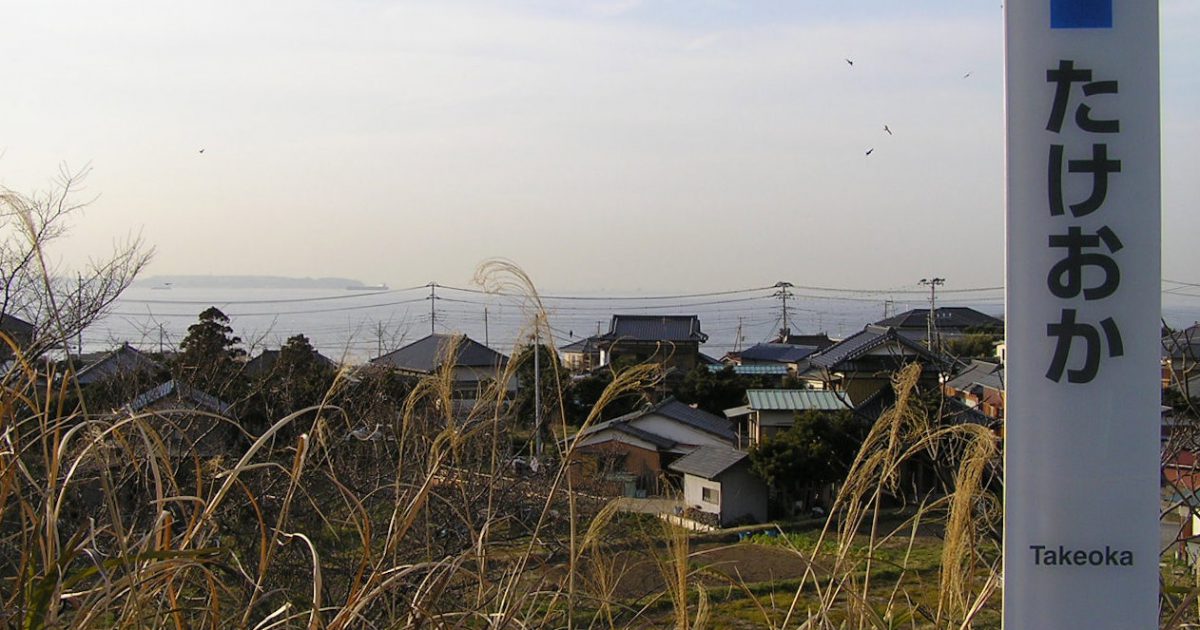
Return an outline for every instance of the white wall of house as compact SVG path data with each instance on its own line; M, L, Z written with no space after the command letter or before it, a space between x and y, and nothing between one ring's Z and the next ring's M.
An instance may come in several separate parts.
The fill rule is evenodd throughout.
M727 470L713 480L690 474L685 474L683 486L685 505L696 508L703 512L717 514L723 527L748 515L756 522L761 523L767 521L767 489L765 484L750 473L747 465L743 462ZM707 490L708 498L704 497Z
M687 506L697 508L704 512L720 515L721 510L720 499L721 484L717 481L705 479L696 475L686 474L684 478L684 501ZM717 502L705 501L704 496L705 488L711 493L717 493Z

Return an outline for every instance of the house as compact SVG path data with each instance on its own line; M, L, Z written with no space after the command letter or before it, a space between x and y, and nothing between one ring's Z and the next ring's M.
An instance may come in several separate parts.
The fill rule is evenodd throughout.
M782 343L759 343L740 352L726 355L728 360L736 365L748 366L753 365L781 365L787 368L791 372L795 372L802 361L819 350L818 346L810 346Z
M1164 376L1164 387L1174 387L1189 398L1200 397L1200 389L1196 389L1195 384L1200 377L1200 322L1179 331L1167 331L1162 338L1162 360Z
M945 396L958 400L993 420L1003 420L1005 403L1004 368L1000 364L974 359L967 367L942 385Z
M639 363L651 361L663 364L667 368L674 368L680 376L704 363L700 356L699 346L709 338L701 331L699 319L694 315L613 315L608 332L596 337L600 350L600 365L607 365L621 359L627 359Z
M661 402L610 420L591 425L568 440L574 440L579 466L573 466L573 473L582 481L585 477L602 481L631 481L640 491L657 494L666 488L667 468L670 463L700 446L731 446L737 441L733 423L725 418L691 407L673 398L669 398Z
M765 389L748 389L746 393L747 405L724 410L724 414L737 424L739 448L748 448L789 429L794 423L796 414L807 411L832 411L847 410L851 408L844 395L829 390Z
M36 329L34 325L10 313L0 314L0 332L7 336L18 348L25 349L31 346L36 335ZM8 343L0 343L0 361L8 360L14 356Z
M591 336L572 343L559 347L560 359L563 366L571 372L587 372L601 365L600 360L600 348L597 336Z
M409 375L424 376L440 373L444 369L449 369L456 397L461 399L472 400L479 398L489 385L503 376L508 363L508 357L461 334L431 334L406 346L372 359L371 364L390 368ZM517 380L515 375L509 375L504 384L505 393L512 395L517 391Z
M939 385L942 372L950 365L947 360L927 349L923 342L902 334L895 328L869 324L861 331L809 357L796 373L809 387L833 389L845 393L855 405L882 389L890 387L891 375L906 363L919 362L923 366L920 384L928 386Z
M719 373L726 369L731 369L734 374L745 376L779 377L781 380L789 374L789 368L785 365L740 365L725 363L726 364L708 365L707 367L711 373Z
M774 343L813 347L822 350L836 343L825 333L809 334L792 334L790 329L780 329L780 334L769 343Z
M222 419L230 417L232 406L209 394L177 380L170 380L139 395L126 405L126 411L135 414L152 414L163 420L157 424L162 437L172 455L185 456L193 453L203 457L211 457L227 453L237 437L236 430L230 422Z
M670 469L682 475L683 500L686 506L699 514L702 520L709 520L718 527L727 527L740 524L762 523L767 520L768 489L765 483L751 472L748 453L724 445L718 446L701 446L670 464Z
M247 361L243 368L243 372L246 376L255 377L264 376L270 373L275 367L281 354L281 350L264 349L261 353ZM313 349L313 355L318 364L333 369L337 368L337 362Z
M901 335L925 342L928 337L931 326L938 338L942 340L957 338L976 332L987 332L998 334L1004 331L1004 322L1000 319L968 307L939 307L934 310L932 323L929 309L913 309L876 322L876 326L893 328Z
M151 376L163 369L161 364L127 343L123 343L114 350L104 353L88 362L76 373L76 382L85 387L104 382L134 380Z

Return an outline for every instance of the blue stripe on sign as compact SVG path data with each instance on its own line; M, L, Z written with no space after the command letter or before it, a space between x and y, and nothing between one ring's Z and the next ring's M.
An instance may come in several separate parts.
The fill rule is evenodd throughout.
M1099 28L1113 28L1113 11L1112 6L1113 0L1050 0L1051 10L1051 29Z

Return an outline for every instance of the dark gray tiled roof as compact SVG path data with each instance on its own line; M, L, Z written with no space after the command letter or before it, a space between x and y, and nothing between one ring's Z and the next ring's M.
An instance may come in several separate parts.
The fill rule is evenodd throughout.
M230 405L209 394L196 389L188 385L171 380L141 394L134 399L128 406L131 411L136 412L141 410L154 403L164 399L174 394L184 400L188 400L207 408L211 411L222 414L227 414L230 409Z
M940 307L935 310L934 323L938 329L947 330L962 330L968 328L992 328L999 329L1003 328L1003 321L997 318L968 307ZM918 329L925 330L928 325L929 309L913 309L888 318L875 322L876 325L908 329Z
M0 316L0 331L10 334L32 336L35 331L35 326L31 323L20 318L10 313L6 313Z
M833 345L835 342L829 338L827 334L823 333L815 334L791 334L789 330L786 334L782 334L774 339L772 343L780 343L804 346L812 346L819 350Z
M795 363L817 351L818 347L776 343L760 343L745 350L740 353L741 360L778 362L779 363Z
M700 409L694 408L673 398L669 398L650 409L647 413L655 413L679 421L706 432L731 440L737 439L731 421Z
M748 457L748 453L728 447L714 446L701 446L668 465L670 469L708 479L714 479L722 473Z
M464 367L489 367L498 368L507 365L507 357L463 335L433 334L399 349L371 360L371 363L419 372L430 373L436 371L446 359L451 347L455 348L453 365Z
M657 414L730 441L736 440L736 434L733 428L733 423L727 419L699 409L693 408L671 397L660 403L623 415L608 422L633 422L640 418L652 414Z
M565 353L599 353L599 348L596 342L596 337L588 337L566 345L560 346L559 351Z
M245 373L251 375L256 375L268 373L273 369L279 358L281 351L277 350L264 349L261 353L247 362L244 368ZM313 354L318 363L325 366L335 367L336 363L332 360L314 349Z
M701 331L698 317L694 315L613 315L609 331L599 338L608 341L622 340L639 341L704 342L709 337Z
M650 443L660 449L673 449L678 443L666 437L641 429L630 424L630 420L623 417L593 424L577 436L581 437L596 434L604 431L611 430L623 433Z
M1174 359L1200 360L1200 323L1187 328L1170 333L1162 338L1163 356Z
M953 378L946 382L946 386L959 390L966 390L975 383L995 390L1004 390L1004 369L1001 365L985 361L973 360L970 365Z
M660 448L665 449L672 449L676 447L678 443L666 437L633 426L626 422L617 422L612 424L609 428L624 433L651 443Z
M894 341L909 348L919 355L934 362L941 363L940 359L930 352L920 343L898 334L896 329L869 325L861 331L816 354L809 357L809 363L819 368L830 370L845 361L853 360L888 342Z
M76 378L80 385L86 385L124 374L129 374L140 371L152 371L162 368L159 364L125 342L120 346L88 364L77 373Z
M941 423L949 425L973 424L987 427L988 426L998 425L1002 422L991 418L976 409L969 406L955 398L945 398L942 410Z

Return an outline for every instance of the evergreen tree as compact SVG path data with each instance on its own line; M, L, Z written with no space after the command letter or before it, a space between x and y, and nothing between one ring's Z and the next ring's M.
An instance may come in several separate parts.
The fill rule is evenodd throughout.
M786 431L765 440L750 451L751 469L787 504L791 498L803 497L808 498L824 485L842 481L869 430L869 423L847 410L838 412L810 411L797 414L793 426Z
M181 351L176 362L181 377L190 384L216 397L233 388L235 377L239 370L241 361L246 353L239 345L242 341L234 335L227 316L215 307L211 307L199 314L197 323L189 326L187 334L180 345Z
M332 385L335 372L334 366L318 353L305 335L301 334L292 337L281 347L278 358L273 370L269 374L270 388L280 406L288 413L320 403Z

